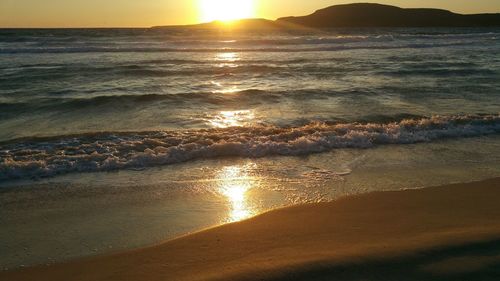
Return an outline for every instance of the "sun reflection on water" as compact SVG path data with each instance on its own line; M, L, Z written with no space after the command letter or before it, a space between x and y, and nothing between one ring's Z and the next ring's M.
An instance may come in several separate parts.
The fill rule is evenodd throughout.
M215 61L218 62L218 67L231 69L232 68L236 68L240 65L237 63L240 59L238 53L232 52L224 52L220 53L215 54Z
M221 53L217 53L215 58L217 61L230 62L234 62L239 60L240 59L237 53L233 52L225 52Z
M239 53L233 52L221 52L215 54L214 61L216 62L216 66L222 69L217 72L225 77L233 75L232 71L241 65L237 62L241 59ZM214 91L216 93L221 93L226 94L235 93L239 91L239 87L240 83L236 83L228 81L226 81L223 83L219 81L211 81L211 84L219 88Z
M211 117L208 121L213 127L220 128L239 127L251 124L255 117L255 113L250 110L240 110L236 111L222 111L215 115Z
M222 168L218 176L220 182L219 187L219 193L225 197L231 210L228 215L228 222L237 222L248 218L255 214L255 210L250 206L248 193L255 185L255 178L250 176L248 173L248 167L244 166L229 166Z

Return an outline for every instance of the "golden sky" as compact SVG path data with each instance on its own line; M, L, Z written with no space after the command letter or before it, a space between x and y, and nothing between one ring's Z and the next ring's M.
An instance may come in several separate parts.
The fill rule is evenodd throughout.
M462 13L500 12L500 0L381 0L375 1L365 0L361 1L323 0L0 0L0 27L146 27L160 25L190 24L213 19L219 17L227 18L239 15L246 17L256 17L274 19L284 16L309 14L318 9L332 5L356 2L374 2L395 5L403 7L422 7L443 8ZM217 10L217 5L225 7L225 11ZM248 1L252 2L252 8L248 8ZM212 1L221 3L211 5ZM238 5L230 3L241 1Z

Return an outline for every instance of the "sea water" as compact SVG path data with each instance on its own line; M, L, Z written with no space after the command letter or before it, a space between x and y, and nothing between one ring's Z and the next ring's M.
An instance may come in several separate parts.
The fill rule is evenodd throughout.
M44 263L150 245L210 226L242 220L274 208L304 203L334 200L342 196L380 190L396 190L483 179L500 175L500 29L441 29L340 29L315 31L243 32L171 29L100 29L0 30L0 238L0 266L5 268Z

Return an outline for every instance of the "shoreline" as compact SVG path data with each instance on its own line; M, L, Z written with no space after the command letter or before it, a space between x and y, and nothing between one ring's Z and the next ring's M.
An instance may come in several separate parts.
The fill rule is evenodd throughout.
M500 177L479 182L456 184L413 190L376 192L342 198L333 202L302 205L274 210L241 222L223 225L171 240L159 245L114 254L85 258L64 263L0 272L0 280L197 280L328 280L332 278L347 280L377 275L381 278L368 280L384 280L386 276L408 280L459 280L468 274L483 274L485 279L477 278L473 280L494 280L500 276L500 270L491 265L500 265L500 186Z

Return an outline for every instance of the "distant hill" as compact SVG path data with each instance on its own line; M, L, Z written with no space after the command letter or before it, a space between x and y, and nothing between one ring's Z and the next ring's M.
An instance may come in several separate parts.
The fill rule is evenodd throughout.
M243 19L232 21L230 24L218 21L193 25L177 26L164 26L152 27L156 29L159 28L165 29L166 28L175 28L196 29L207 30L224 28L225 29L229 29L237 31L256 30L271 30L292 29L301 28L294 24L284 21L275 21L264 19Z
M233 28L240 29L248 29L252 30L267 29L280 29L288 27L294 25L285 21L281 22L279 21L275 21L264 19L242 19L234 22L234 24L230 24ZM197 25L197 27L208 28L220 27L225 25L225 23L216 21L214 22Z
M309 27L321 28L342 27L475 27L500 26L500 14L481 14L465 15L453 13L447 10L422 8L420 9L405 9L393 6L379 4L364 3L337 5L319 10L308 16L294 17L286 17L278 19L278 22L284 22Z
M500 26L500 14L478 14L464 15L451 12L446 10L422 8L416 9L406 9L387 5L367 3L358 3L354 4L338 5L319 10L310 15L295 17L285 17L274 21L263 19L246 19L234 21L231 25L216 21L208 23L184 26L161 26L153 28L183 28L206 29L217 29L226 28L237 31L256 30L269 30L290 29L313 28L358 27L493 27Z

